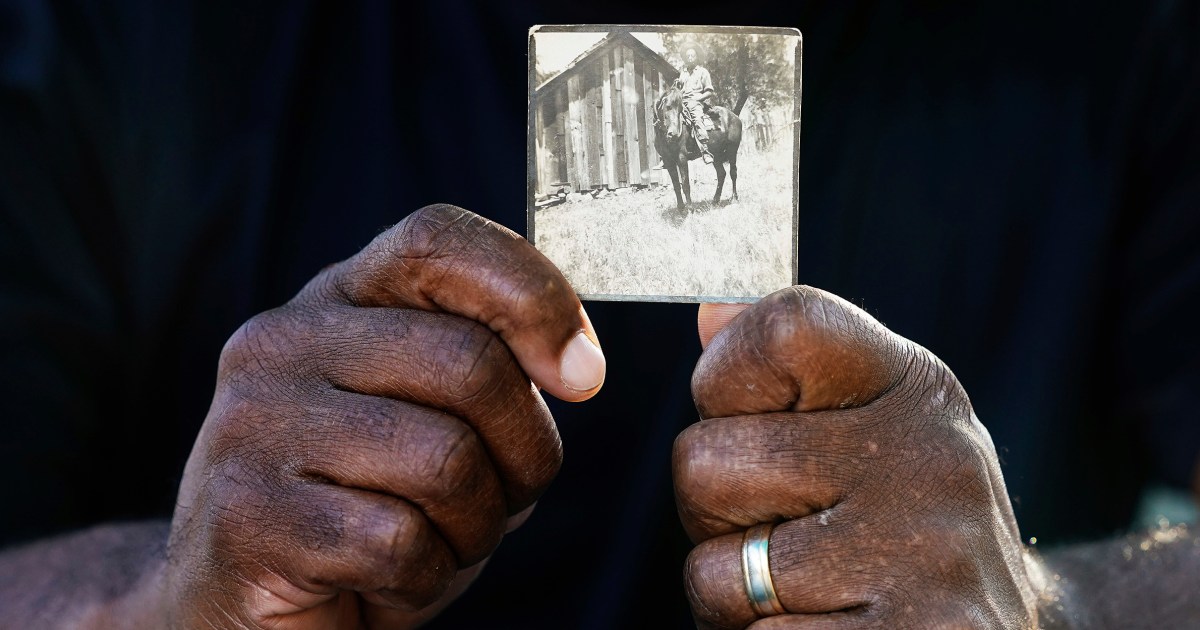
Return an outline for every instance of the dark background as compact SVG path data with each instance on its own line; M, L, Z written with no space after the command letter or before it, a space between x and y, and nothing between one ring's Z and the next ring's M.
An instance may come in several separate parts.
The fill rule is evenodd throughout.
M527 28L536 23L704 23L790 26L804 33L804 89L800 171L800 281L837 292L937 354L955 370L997 445L1024 536L1057 544L1108 535L1126 528L1141 489L1148 483L1188 486L1200 440L1192 398L1200 382L1195 314L1200 303L1200 193L1197 182L1197 8L1182 2L1133 2L1121 5L819 2L688 3L665 7L631 3L476 3L442 0L413 6L384 3L0 3L0 478L0 542L14 543L104 521L168 516L185 458L206 411L222 342L245 318L287 300L322 266L350 255L386 227L424 204L450 201L524 232ZM609 362L607 386L592 402L573 406L553 403L567 453L562 473L526 527L507 539L480 580L434 627L639 627L658 617L689 625L680 572L689 546L676 520L669 476L670 442L695 416L687 386L698 351L692 305L588 303Z

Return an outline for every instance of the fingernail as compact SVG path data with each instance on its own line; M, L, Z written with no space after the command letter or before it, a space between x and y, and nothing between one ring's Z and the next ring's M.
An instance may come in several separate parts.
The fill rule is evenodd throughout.
M565 386L576 391L590 391L600 385L604 379L606 363L602 351L581 331L568 344L562 356L560 367L560 376Z

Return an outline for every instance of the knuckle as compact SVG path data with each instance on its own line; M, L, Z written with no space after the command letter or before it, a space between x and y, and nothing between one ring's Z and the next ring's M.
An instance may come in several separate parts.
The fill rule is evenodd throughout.
M942 577L959 577L970 573L972 564L969 560L973 557L974 544L981 525L979 519L962 513L944 512L928 516L921 527L922 534L917 538L925 549L922 555L926 564L933 564L925 570L932 569L933 574Z
M687 427L677 435L674 441L672 451L672 457L674 465L676 484L688 481L695 472L692 468L696 465L696 459L697 444L703 439L704 429L700 423L696 423Z
M989 431L972 411L964 421L966 434L974 446L988 462L989 467L998 466L999 462L995 445Z
M713 546L709 543L702 543L690 552L685 563L684 576L685 591L693 614L697 622L715 628L729 628L738 627L737 623L723 605L721 594L721 585L714 583L714 561Z
M377 544L368 551L375 575L392 576L386 589L403 594L402 598L415 609L425 608L436 601L448 588L457 568L452 557L443 557L431 542L428 530L423 516L411 509L392 513L380 530L384 533L377 538Z
M813 290L804 286L795 286L773 293L763 300L768 310L767 316L762 319L763 325L756 328L754 337L750 340L760 347L765 349L778 348L786 351L792 348L809 324L806 318Z
M795 286L772 293L755 307L757 314L751 321L756 325L745 333L741 342L751 347L743 349L746 353L778 357L785 373L803 374L809 391L798 393L805 408L841 408L866 406L883 396L899 382L906 354L904 341L865 312L836 295L807 286ZM821 370L813 369L819 363Z
M418 546L421 536L421 523L411 511L404 510L391 513L391 518L381 518L381 535L373 538L374 543L367 548L375 565L384 568L393 567L399 561L412 555Z
M381 501L365 510L356 510L352 513L341 513L330 516L326 519L332 521L327 527L338 530L339 538L360 542L355 545L360 551L365 570L371 574L381 576L394 574L398 567L410 566L420 560L427 550L422 548L423 538L422 516L415 509L408 506L387 501ZM314 528L322 519L318 518L306 523L306 527Z
M684 429L676 439L673 446L674 478L676 491L681 511L694 518L705 518L711 515L706 508L708 496L723 485L725 478L725 455L714 441L711 430L701 422Z
M693 548L686 559L684 575L685 590L694 615L699 619L710 623L719 616L719 612L713 602L708 599L708 587L705 574L705 554L704 545Z
M486 397L500 384L503 367L511 364L513 360L507 346L490 330L474 322L462 320L455 325L453 330L446 331L443 341L445 351L434 376L441 389L459 402Z
M574 292L549 261L540 256L528 242L500 225L455 206L437 205L423 208L404 220L398 232L406 247L402 248L413 259L439 259L437 267L444 270L448 268L464 276L479 274L480 258L475 250L487 250L487 285L502 299L483 307L477 318L492 323L495 328L516 331L544 326L549 322L563 320L572 321L578 306ZM430 282L438 281L431 275Z
M530 466L522 472L520 479L515 483L510 483L509 487L511 507L517 509L521 509L532 504L549 488L561 469L563 461L563 453L561 440L556 437L551 440L547 440L545 447L537 452L537 465Z
M903 494L919 500L925 505L939 505L943 508L952 507L959 515L965 509L992 501L992 492L990 474L990 463L986 455L976 444L973 438L951 424L928 422L911 442L911 455L897 465L909 472L901 477L908 480L909 491Z
M250 460L265 454L262 450L247 445L257 442L262 437L257 430L265 418L264 410L245 396L226 388L219 388L213 409L206 420L203 449L198 451L205 457L204 461L210 465L241 459Z
M990 454L980 445L974 434L954 425L934 427L928 437L937 445L931 447L927 457L929 462L928 471L933 477L925 480L939 490L934 496L944 503L966 509L976 505L990 504L993 498L992 493L991 474L992 462Z
M550 263L533 264L523 256L517 256L523 260L515 264L507 281L506 291L510 304L505 312L485 313L484 317L499 327L507 330L538 329L555 322L569 322L573 324L581 324L575 314L579 307L572 289Z
M984 453L971 442L969 436L962 436L963 447L959 449L959 456L950 468L948 478L956 492L956 496L961 496L964 492L974 499L990 497L989 463Z
M215 467L206 482L200 500L188 510L192 515L187 520L203 531L207 543L205 547L217 555L232 553L239 549L244 550L247 544L262 544L264 538L263 534L271 529L271 523L276 521L277 514L272 514L259 480L242 466L228 463Z
M359 301L354 293L348 289L348 281L355 273L356 257L325 266L303 287L291 303L296 304L331 305L341 305L360 306Z
M312 352L311 346L304 343L306 323L281 308L254 316L240 326L228 339L219 356L216 388L206 423L214 430L209 435L214 439L246 438L262 443L269 443L281 437L279 433L253 435L252 430L270 419L285 416L311 394L316 386L314 364L308 354Z
M239 375L243 377L262 377L285 375L295 371L299 353L295 341L307 326L306 322L286 306L260 313L243 323L230 337L223 348L218 361L218 376L223 378Z
M888 436L896 437L916 448L918 453L937 451L944 458L947 451L955 456L954 448L961 446L963 436L970 435L978 442L990 442L990 438L984 439L964 390L943 362L927 350L907 341L910 350L905 351L905 364L895 382L880 398L864 418L864 427Z
M271 341L274 336L272 328L270 311L255 316L243 323L227 340L221 352L218 364L219 374L225 375L241 371L256 363L255 359L275 346Z
M435 204L422 207L408 216L397 225L393 233L403 246L399 251L408 251L419 257L433 255L459 243L473 231L488 223L476 215L464 209L448 204Z
M771 320L778 325L769 328L772 336L769 340L778 344L792 344L796 342L801 327L819 331L823 334L846 335L854 334L860 327L856 325L858 317L847 308L847 304L829 293L808 286L800 285L777 291L771 304L772 310L780 314Z
M455 205L446 203L435 203L421 207L407 217L405 221L414 221L431 225L442 226L453 223L465 217L471 217L478 216L465 209Z
M946 364L929 350L912 342L907 342L905 354L907 354L906 364L902 372L902 380L906 383L905 387L894 389L899 397L907 398L915 411L952 418L970 416L971 407L967 393L957 378Z
M468 426L456 423L430 450L429 455L420 463L417 474L424 488L425 498L435 501L443 500L470 483L479 472L479 463L478 454L482 445L475 433Z

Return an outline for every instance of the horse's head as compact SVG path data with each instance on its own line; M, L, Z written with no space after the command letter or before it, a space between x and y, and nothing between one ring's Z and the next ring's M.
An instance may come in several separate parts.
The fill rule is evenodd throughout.
M653 110L655 127L659 133L665 134L668 141L676 141L682 134L683 129L682 116L682 95L677 85L671 85L656 102Z

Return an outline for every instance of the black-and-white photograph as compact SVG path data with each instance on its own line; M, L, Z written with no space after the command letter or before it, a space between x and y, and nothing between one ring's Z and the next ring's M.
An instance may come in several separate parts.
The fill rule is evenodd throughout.
M796 283L797 198L802 45L800 31L782 28L625 25L534 26L529 36L529 184L527 206L529 239L560 269L583 299L695 302L750 301Z

